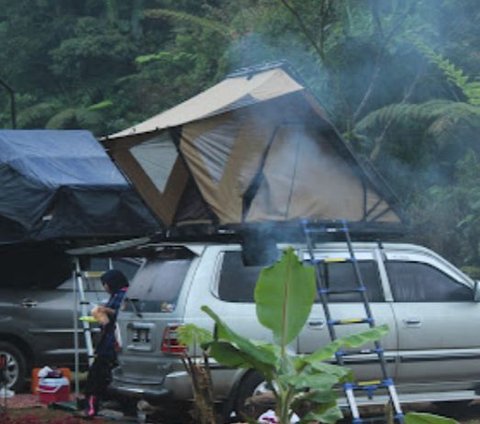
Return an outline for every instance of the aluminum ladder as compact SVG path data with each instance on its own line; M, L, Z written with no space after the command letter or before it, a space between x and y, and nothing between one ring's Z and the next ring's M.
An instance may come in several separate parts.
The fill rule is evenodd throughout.
M82 270L79 257L75 257L74 262L73 281L74 279L74 300L75 306L73 312L74 318L74 338L75 360L75 393L77 398L80 392L79 385L80 359L79 328L79 322L81 322L87 354L88 363L89 367L93 363L95 356L92 338L92 333L94 330L88 320L79 320L81 316L89 316L92 308L92 303L86 297L85 292L86 280L93 278L99 278L103 272L87 271ZM109 261L109 269L111 269L111 261ZM80 309L80 316L78 312Z
M342 325L366 324L371 328L375 327L375 321L372 314L361 272L355 255L349 230L346 220L326 225L320 225L304 220L302 226L308 250L309 260L315 268L318 294L323 308L330 339L334 342L337 338L336 327ZM388 374L384 352L380 341L375 341L373 349L347 350L340 350L335 353L335 359L338 365L345 365L344 357L365 354L377 356L381 374L381 378L376 380L349 382L343 383L343 388L352 418L353 424L361 424L372 420L372 418L362 418L357 404L356 393L363 390L369 398L373 397L375 391L379 389L385 389L392 406L394 422L404 423L404 416L393 380ZM361 317L353 317L349 319L335 319L331 314L328 299L328 295L345 294L352 293L359 296L359 300L364 306L365 315ZM327 287L323 272L327 264L334 262L352 262L355 278L355 285L352 289L341 290ZM315 259L315 238L327 237L335 235L335 233L339 234L348 247L348 258L332 259Z

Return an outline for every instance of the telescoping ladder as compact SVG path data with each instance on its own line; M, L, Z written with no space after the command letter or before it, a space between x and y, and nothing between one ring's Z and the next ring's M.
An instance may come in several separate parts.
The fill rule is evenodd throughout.
M324 310L327 327L332 341L337 340L336 327L342 325L367 324L371 328L375 327L375 322L370 306L364 283L354 251L347 223L343 221L329 225L318 225L304 220L302 226L306 241L310 261L315 267L318 294ZM349 350L340 350L335 353L336 362L340 365L344 365L344 358L355 355L365 354L377 356L382 378L377 380L350 382L343 383L343 388L352 417L352 423L357 424L365 423L366 419L361 417L357 403L355 393L362 390L371 398L376 390L385 388L393 408L394 420L399 423L404 423L404 417L393 381L388 375L384 351L380 342L376 341L373 349L365 349L353 351ZM332 317L327 296L346 293L353 293L359 295L359 300L364 306L365 316L346 319L336 319ZM326 286L323 276L324 268L327 262L341 262L339 261L352 263L355 279L355 287L345 290L340 290ZM332 233L338 233L343 236L348 248L349 257L337 259L315 259L315 240L323 235L332 235Z
M88 363L89 367L93 362L95 357L92 338L92 333L93 329L89 320L80 320L79 311L82 317L89 317L93 305L86 297L85 293L86 281L93 278L100 278L103 272L89 271L82 270L79 257L75 257L74 264L74 288L75 306L74 311L75 333L74 337L75 359L75 375L78 376L80 369L80 350L78 336L78 323L81 322L85 342L85 346L87 353ZM75 380L75 392L77 396L79 393L79 381L77 377ZM111 261L109 261L109 270L112 266Z
M74 313L77 313L76 322L78 322L80 318L78 315L77 311L80 310L81 316L85 317L89 315L91 310L91 306L85 295L85 283L84 279L91 277L84 271L82 271L79 258L75 258L75 269L74 273L75 279L75 303L80 306L74 309ZM92 329L89 320L81 320L85 341L88 358L88 364L91 365L94 359L94 354L92 338ZM77 354L79 353L78 342L78 338L75 336L76 343L75 350Z

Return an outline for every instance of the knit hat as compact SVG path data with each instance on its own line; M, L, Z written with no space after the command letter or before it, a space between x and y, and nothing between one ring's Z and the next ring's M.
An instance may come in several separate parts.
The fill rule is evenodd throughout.
M106 271L100 278L103 284L107 284L111 292L113 293L124 287L128 287L129 283L127 278L121 271L114 269Z

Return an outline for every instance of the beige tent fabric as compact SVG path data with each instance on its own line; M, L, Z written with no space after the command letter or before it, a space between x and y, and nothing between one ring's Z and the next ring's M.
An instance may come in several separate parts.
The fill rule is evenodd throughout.
M185 127L182 133L181 150L204 198L218 217L221 223L239 223L242 219L242 212L243 194L247 189L258 167L267 143L273 130L272 125L265 120L261 124L255 120L250 120L253 110L244 110L231 112L203 121L192 123ZM215 133L219 145L231 145L232 147L218 182L214 182L202 156L202 152L198 150L199 141L204 137L212 138ZM218 128L226 124L235 129L229 133L224 133L222 140Z
M263 171L263 178L246 217L246 222L253 222L269 220L281 221L306 218L329 220L342 218L353 221L361 221L364 214L364 198L362 182L352 168L332 147L331 142L319 133L326 123L317 117L313 122L310 108L301 107L300 98L287 97L216 116L205 120L191 123L183 127L181 150L204 198L222 224L242 222L244 196L260 166L262 155L266 155ZM367 191L367 210L381 199L370 187ZM399 220L394 214L388 214L381 220L390 219ZM384 202L377 207L377 213L389 206Z
M186 195L190 172L197 189L220 224L235 224L244 222L287 221L304 218L323 220L344 219L357 222L365 219L385 223L401 223L400 219L359 166L331 125L324 117L321 107L309 93L283 69L275 68L248 76L229 78L189 100L136 126L113 135L105 142L144 198L166 225L182 225L175 217L182 216L181 205L187 206L190 196ZM180 154L167 180L163 171L171 168L171 154L157 155L151 158L150 170L140 167L130 149L138 143L148 143L152 140L171 140L170 128L174 128L179 137ZM150 157L147 150L138 153L137 158Z
M345 219L351 221L362 221L364 213L364 200L362 183L349 165L342 159L325 138L313 133L312 129L297 125L282 127L272 145L271 152L265 165L264 172L265 177L252 204L246 221L252 222L268 220L291 220L305 218L324 220L332 220ZM367 189L367 209L371 207L380 199L372 189Z
M251 105L260 102L282 96L286 94L304 90L303 86L293 79L281 68L277 68L248 77L244 76L226 79L211 88L168 110L132 127L109 136L110 139L174 127L210 116Z

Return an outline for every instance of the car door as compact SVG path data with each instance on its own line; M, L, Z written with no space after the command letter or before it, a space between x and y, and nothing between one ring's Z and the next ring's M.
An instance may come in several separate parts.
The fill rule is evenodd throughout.
M381 276L376 258L375 248L368 249L355 249L355 255L366 290L372 315L377 325L388 324L389 332L381 341L387 363L387 371L390 377L395 377L395 365L397 342L396 328L390 303L385 301ZM350 289L355 287L357 283L352 262L336 260L341 259L349 259L349 253L345 250L333 253L315 253L316 259L328 260L322 265L322 277L328 288L335 289ZM324 308L318 299L313 307L308 320L298 340L298 352L304 354L310 353L327 344L331 340L326 322ZM359 293L339 294L328 297L328 306L331 318L337 319L366 318L365 305L361 302ZM362 354L345 359L345 365L353 369L357 380L366 380L383 378L377 354ZM363 331L369 328L367 324L360 324L356 325L334 326L337 337L343 336ZM332 263L328 261L336 258ZM367 348L374 346L363 346Z
M74 287L74 282L71 278L56 287L51 287L40 285L34 285L17 290L13 289L3 290L1 304L2 315L15 317L15 326L20 326L30 344L35 347L36 361L39 365L44 364L54 365L72 363L74 351L74 309L77 308L78 316L81 316L79 298L75 304ZM85 298L89 303L88 309L96 304L103 303L108 299L108 295L103 288L99 278L101 271L89 272L92 276L84 279ZM80 348L85 346L83 332L79 331ZM109 268L106 259L103 263L103 271ZM134 262L130 266L135 269L139 266ZM115 261L114 265L120 266L120 261ZM122 265L126 260L121 260Z
M433 391L461 389L472 384L479 377L476 371L480 369L480 304L473 300L473 287L463 275L447 264L428 254L391 253L387 252L385 264L394 300L393 307L396 320L398 324L399 348L399 357L398 382L427 390L426 386L431 385Z

